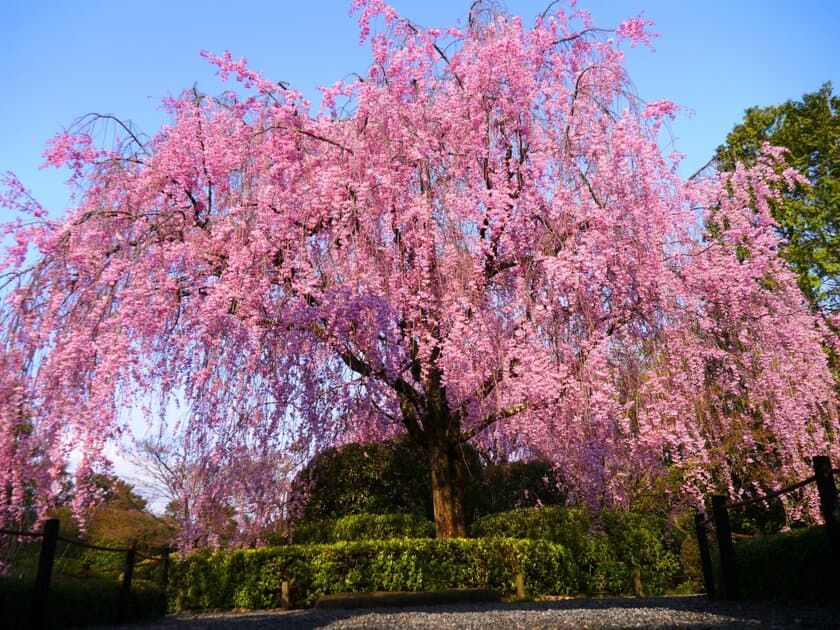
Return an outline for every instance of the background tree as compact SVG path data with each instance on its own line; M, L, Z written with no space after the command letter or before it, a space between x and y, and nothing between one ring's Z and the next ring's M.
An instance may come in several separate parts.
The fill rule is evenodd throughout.
M103 492L102 501L85 516L83 523L85 527L80 537L89 542L108 547L127 547L136 542L139 548L146 553L155 554L172 545L177 532L176 523L170 519L157 516L148 511L146 500L136 493L134 487L126 481L116 477L100 477L98 482ZM110 570L118 573L122 568L124 557L117 553L88 550L82 550L81 561L93 571L105 571ZM73 535L66 531L69 519L64 518L61 523L63 535Z
M566 494L564 488L564 482L550 462L543 460L507 462L490 465L486 468L484 475L484 502L482 506L482 515L521 507L544 506L563 506L566 502Z
M0 462L15 471L12 495L27 483L48 503L52 486L47 473L75 447L84 452L74 474L79 491L106 462L102 448L125 428L120 411L159 391L162 414L173 397L190 405L187 439L206 448L202 461L212 468L243 454L263 466L242 470L242 485L260 484L275 452L313 452L338 443L380 441L405 433L423 450L430 471L437 535L463 536L464 444L501 448L509 456L547 458L558 468L572 496L596 505L625 505L632 489L677 468L683 494L698 497L762 466L782 481L808 475L806 455L837 450L828 437L838 429L818 319L805 307L793 276L778 257L768 206L782 177L769 157L721 178L685 182L657 145L658 130L676 109L670 102L643 103L630 91L620 46L649 41L644 20L628 19L607 40L584 12L569 15L555 7L527 29L519 18L474 19L465 30L418 28L378 0L355 0L363 38L370 39L374 63L364 78L323 89L322 110L313 116L303 96L248 69L244 61L208 55L224 79L237 77L244 93L211 98L192 90L166 102L173 121L146 143L124 127L126 142L114 149L96 148L88 131L62 133L49 144L48 162L73 169L78 202L63 220L46 221L15 184L4 199L37 216L9 230L15 238L3 261L7 299L1 312ZM721 227L712 240L701 235L697 215L711 210ZM34 427L22 442L13 436L23 420ZM45 454L38 467L25 456L36 446Z
M719 168L730 171L740 162L752 165L759 158L764 142L787 149L784 160L804 178L789 190L783 187L781 200L771 205L771 213L785 242L781 253L797 274L799 285L813 307L832 314L840 310L840 97L834 96L831 83L825 83L818 91L806 94L798 101L788 101L780 105L748 108L742 121L727 136L726 143L717 148L715 160Z
M293 448L283 452L248 451L231 445L224 449L206 440L195 442L186 438L182 433L159 436L139 441L129 457L138 472L136 482L146 495L156 502L165 504L165 515L175 528L174 540L182 550L195 546L248 545L263 541L269 536L284 536L286 531L290 482L302 463Z
M175 523L168 519L159 517L148 511L146 501L134 491L134 487L126 481L114 476L98 475L92 482L99 488L100 498L98 504L87 513L81 521L76 518L66 503L73 494L73 487L65 488L65 500L49 509L47 517L60 519L60 536L73 540L81 540L101 546L126 548L135 542L143 552L154 554L171 545L176 533ZM85 575L89 573L105 573L118 574L123 568L124 554L89 549L59 541L56 554L57 563L55 569L57 575ZM0 549L0 559L9 573L32 580L37 570L40 541L29 539L18 541L8 538ZM31 524L22 523L23 530L35 529Z

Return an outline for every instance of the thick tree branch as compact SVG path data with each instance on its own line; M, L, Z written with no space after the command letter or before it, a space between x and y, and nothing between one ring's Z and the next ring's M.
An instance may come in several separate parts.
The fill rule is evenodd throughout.
M387 377L384 371L380 370L375 370L366 362L358 357L350 351L346 350L338 352L338 355L348 368L363 376L376 378L390 387L402 398L406 399L419 408L423 408L424 404L422 395L413 387L401 377L397 377L391 381Z
M512 417L531 408L530 404L526 402L514 405L501 410L487 416L477 425L461 433L461 441L466 442L488 428L497 421Z

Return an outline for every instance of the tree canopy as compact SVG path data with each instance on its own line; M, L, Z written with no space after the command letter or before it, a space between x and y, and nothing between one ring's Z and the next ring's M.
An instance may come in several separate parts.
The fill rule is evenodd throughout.
M771 204L771 213L785 242L781 252L797 274L799 285L813 306L831 313L840 312L840 97L833 95L831 83L826 83L818 91L806 94L798 101L791 100L777 106L753 107L746 110L743 122L736 125L716 152L716 160L720 168L731 171L738 162L751 164L757 161L764 143L786 148L784 161L803 177L790 189L783 189L781 201Z
M837 419L822 344L825 332L802 298L793 275L778 255L770 209L781 182L796 183L771 154L723 175L686 182L657 145L657 134L677 107L668 101L645 103L634 95L623 67L622 46L648 42L647 22L633 17L605 35L585 12L569 13L554 6L529 28L517 17L474 18L464 29L422 29L377 0L354 0L363 39L370 41L374 63L363 77L324 88L322 108L315 115L302 95L249 69L244 60L205 55L241 87L214 99L193 89L165 102L172 123L144 142L126 126L120 146L101 149L87 130L60 133L48 147L48 163L73 168L77 205L59 220L49 220L14 181L3 198L34 216L8 228L15 241L3 260L2 351L0 355L0 459L7 485L0 502L2 520L12 517L25 491L49 503L56 474L74 448L84 454L75 471L80 502L89 476L107 464L103 448L125 430L125 411L156 396L161 413L173 397L190 406L186 444L216 471L235 470L258 495L278 454L406 434L423 449L430 469L437 535L463 535L464 443L511 458L539 456L554 463L573 497L594 505L623 506L654 479L674 478L671 491L698 502L711 490L753 491L752 479L771 484L808 475L808 455L836 451ZM718 226L713 233L702 228L704 218Z

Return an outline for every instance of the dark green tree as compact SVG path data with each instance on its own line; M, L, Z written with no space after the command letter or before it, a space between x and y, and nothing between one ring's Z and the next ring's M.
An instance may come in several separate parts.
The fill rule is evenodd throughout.
M408 438L404 437L382 443L353 443L320 451L300 472L293 483L293 520L299 523L332 520L352 514L407 513L433 518L431 495L432 478L419 447ZM561 478L547 461L507 462L485 465L480 454L467 443L461 453L467 477L464 486L464 506L467 523L483 515L521 507L539 505L563 505L567 496Z
M293 507L296 517L305 521L333 519L352 514L414 513L432 517L431 492L431 476L417 445L405 438L384 443L353 443L320 451L298 475L293 483L293 493L297 496ZM466 446L464 456L476 462L473 473L480 477L481 473L477 455Z
M809 181L810 185L797 184L793 191L784 191L782 201L772 209L780 233L787 242L781 253L798 276L799 285L813 307L827 314L840 312L840 97L833 95L831 83L825 83L817 92L805 94L800 101L788 101L780 105L747 108L743 121L728 134L725 144L717 148L715 160L719 170L733 170L736 162L751 164L756 161L763 143L787 148L786 161Z

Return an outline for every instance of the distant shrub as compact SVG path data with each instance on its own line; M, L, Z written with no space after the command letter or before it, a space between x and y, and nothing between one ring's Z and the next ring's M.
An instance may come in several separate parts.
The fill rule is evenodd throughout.
M293 503L294 521L307 523L337 519L350 514L373 514L402 513L419 514L433 519L431 480L427 454L407 437L382 443L352 443L318 452L293 481L293 491L297 498ZM482 502L486 494L482 484L482 463L476 450L468 445L463 445L463 455L467 471L464 487L464 513L468 522L482 512Z
M579 549L587 533L591 528L591 520L587 512L581 508L546 507L542 508L520 508L488 515L477 520L471 525L470 535L477 538L495 536L521 538L541 539L565 545L574 551Z
M337 520L335 530L336 541L377 540L382 540L398 538L433 538L435 534L434 523L421 516L410 514L385 514L377 515L361 514L359 515L350 515Z
M564 505L566 498L563 481L550 462L538 460L523 462L508 462L487 466L484 472L483 486L484 494L480 507L481 514L487 514L506 511L521 507L532 507L537 505L554 506Z
M424 507L413 504L394 506L396 491L394 487L395 480L386 474L392 452L388 445L380 444L360 444L354 443L322 451L315 456L293 482L293 489L301 498L296 506L299 518L304 522L329 520L353 513L380 513L392 511L424 511Z
M730 510L730 524L733 531L749 534L755 534L762 535L779 533L788 523L786 512L784 504L780 498L769 499L766 503L756 503L734 510Z

